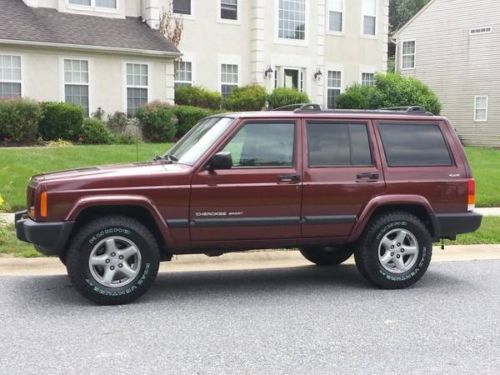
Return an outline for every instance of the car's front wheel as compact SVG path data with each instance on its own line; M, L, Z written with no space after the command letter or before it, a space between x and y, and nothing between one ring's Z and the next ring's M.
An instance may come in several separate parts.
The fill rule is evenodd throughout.
M156 277L159 265L159 251L157 242L149 230L138 222L130 218L121 216L108 216L93 221L82 227L73 240L67 254L66 259L68 274L74 286L82 295L99 304L107 305L128 303L138 298L148 290Z
M352 255L354 251L351 247L347 246L312 246L299 249L301 253L307 260L317 265L326 266L339 265L348 259Z
M378 217L370 223L362 237L355 253L355 259L358 270L371 283L382 288L395 289L408 287L418 281L425 273L429 265L432 254L432 243L429 231L421 220L415 216L404 212L395 212Z

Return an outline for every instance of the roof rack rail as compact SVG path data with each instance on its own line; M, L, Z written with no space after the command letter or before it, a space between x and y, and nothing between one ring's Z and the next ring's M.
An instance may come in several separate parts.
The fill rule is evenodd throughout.
M272 109L271 111L321 111L321 106L317 104L309 103L295 103L297 104L292 104Z
M396 106L394 107L390 107L380 108L379 110L391 111L402 112L421 112L425 113L426 112L424 107L420 106Z

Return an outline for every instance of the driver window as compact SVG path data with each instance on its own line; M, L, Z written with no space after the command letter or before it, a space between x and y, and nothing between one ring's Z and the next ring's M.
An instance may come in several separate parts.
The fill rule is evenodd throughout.
M233 161L233 167L289 167L293 166L294 152L295 122L265 123L260 122L258 123L248 123L243 126L226 146L223 151L230 151Z

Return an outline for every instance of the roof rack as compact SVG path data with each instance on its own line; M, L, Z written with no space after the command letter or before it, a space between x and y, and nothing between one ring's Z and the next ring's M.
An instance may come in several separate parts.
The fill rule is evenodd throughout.
M423 107L419 106L412 106L390 107L383 108L377 109L369 109L365 110L361 109L321 109L321 106L317 104L293 104L295 105L286 106L275 109L275 110L292 111L295 113L343 113L356 114L354 113L363 114L384 114L392 113L412 115L418 114L419 115L434 116L431 112L427 112Z

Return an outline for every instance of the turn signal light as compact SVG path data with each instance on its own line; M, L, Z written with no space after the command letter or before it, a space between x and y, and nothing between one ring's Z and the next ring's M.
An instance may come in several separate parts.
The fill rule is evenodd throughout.
M42 192L40 196L40 215L42 218L46 218L47 216L47 192Z
M475 180L473 179L469 179L468 182L468 211L473 211L475 207Z

